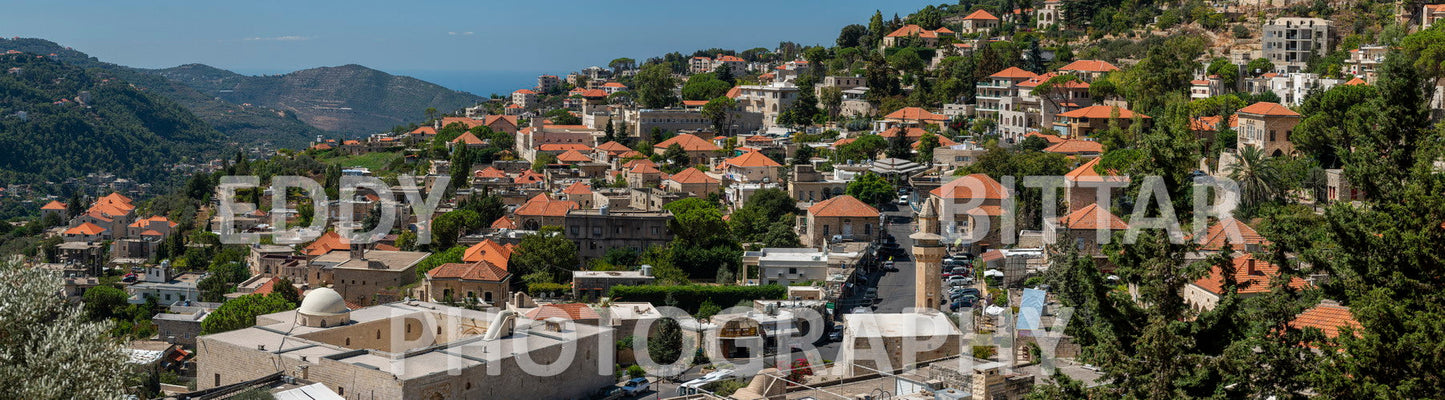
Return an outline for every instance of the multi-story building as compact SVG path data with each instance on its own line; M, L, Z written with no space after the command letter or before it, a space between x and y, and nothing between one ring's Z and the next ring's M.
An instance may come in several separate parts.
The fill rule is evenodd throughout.
M740 91L736 99L740 108L746 111L761 114L764 127L775 126L778 115L799 98L799 88L791 84L777 82L764 85L744 85L737 87Z
M734 182L755 183L773 183L779 181L779 170L782 166L781 164L758 151L750 151L742 155L725 160L722 164L723 175L726 179Z
M1364 45L1357 49L1350 50L1349 57L1345 60L1341 72L1357 77L1363 78L1365 82L1373 84L1376 80L1377 76L1376 70L1383 61L1389 50L1388 46L1372 45Z
M512 104L525 109L535 106L537 101L537 95L535 91L528 89L520 89L512 93Z
M929 192L931 200L936 203L939 221L938 232L931 232L943 236L946 242L963 244L975 254L981 254L983 248L998 248L1002 241L1001 230L1001 219L1004 215L1003 200L1012 195L998 182L987 175L979 173L960 177Z
M1440 20L1445 19L1445 4L1427 4L1422 6L1421 21L1421 30L1428 29Z
M1057 114L1058 120L1053 123L1053 128L1063 136L1069 138L1085 138L1100 130L1108 129L1111 122L1122 129L1127 129L1132 123L1136 116L1146 123L1150 120L1149 116L1129 110L1125 108L1100 105L1095 105Z
M400 300L408 296L400 288L417 281L416 265L430 254L423 252L391 251L383 250L368 250L362 245L354 244L349 252L334 252L313 260L317 264L338 261L329 268L332 272L334 289L347 300L355 304L368 305Z
M537 91L544 93L551 93L556 90L560 85L560 79L555 75L540 75L537 80Z
M882 40L883 47L894 47L899 45L903 38L915 38L928 47L936 47L940 38L953 38L956 34L944 26L934 30L925 29L915 24L908 24L886 35ZM995 18L995 23L997 22L997 18Z
M963 33L974 34L980 34L988 32L988 30L997 28L1000 24L1000 19L987 11L980 9L962 18L961 28Z
M608 207L595 209L579 209L568 211L564 221L564 235L577 244L579 254L583 260L599 258L605 255L608 250L615 248L625 248L632 249L640 253L655 245L665 245L673 240L673 235L668 226L673 217L670 211L645 211L626 209L612 209Z
M1035 10L1035 22L1038 27L1042 29L1052 25L1059 25L1063 24L1063 9L1061 0L1045 0L1043 5Z
M977 83L975 112L979 117L1002 121L1006 117L1013 116L1012 112L1021 110L1022 100L1019 96L1019 84L1036 77L1038 75L1013 66L987 77L984 81ZM1003 139L1017 141L1024 132L1018 132L1016 136L1004 133Z
M791 196L798 201L809 203L826 200L845 193L848 180L838 179L831 174L826 175L817 171L812 164L799 164L793 166L792 178L788 183L788 189Z
M1259 148L1266 156L1279 156L1292 153L1295 149L1290 139L1293 129L1301 120L1301 115L1277 103L1258 102L1237 111L1239 123L1239 131L1237 139L1237 148L1243 148L1249 146Z
M692 57L689 61L689 72L692 74L697 74L711 72L713 63L711 58L698 56L696 57Z
M1308 60L1314 56L1322 56L1330 52L1333 45L1331 36L1333 21L1317 18L1285 17L1272 20L1264 25L1262 43L1264 57L1273 63L1277 72L1298 72L1304 69Z

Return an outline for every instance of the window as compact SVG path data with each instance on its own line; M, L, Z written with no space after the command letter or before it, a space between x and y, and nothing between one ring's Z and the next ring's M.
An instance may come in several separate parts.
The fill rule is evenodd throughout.
M864 227L864 235L870 235L872 234L871 229L871 224L865 224Z
M1276 139L1276 133L1274 130L1270 130L1269 133L1269 141L1275 141Z
M219 373L215 373L217 374L214 374L214 386L220 386L221 384L221 377Z
M602 228L600 227L593 227L592 230L592 235L595 236L601 236L602 234Z
M575 236L579 235L580 229L579 227L574 225L570 227L571 232L573 236Z

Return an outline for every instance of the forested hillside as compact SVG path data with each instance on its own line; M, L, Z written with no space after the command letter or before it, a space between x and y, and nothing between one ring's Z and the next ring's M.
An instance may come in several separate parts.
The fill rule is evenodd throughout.
M0 110L0 178L0 182L25 182L60 181L94 172L107 172L145 182L166 182L175 163L200 161L220 153L226 146L225 137L178 104L161 96L139 90L114 74L98 69L87 70L34 54L20 53L0 56Z

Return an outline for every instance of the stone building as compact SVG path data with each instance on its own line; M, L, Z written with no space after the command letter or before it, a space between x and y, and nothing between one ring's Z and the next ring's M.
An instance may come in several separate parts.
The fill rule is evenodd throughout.
M611 329L557 320L534 321L520 317L515 311L485 312L426 302L391 303L351 310L339 294L319 288L304 299L300 309L258 316L254 327L199 337L197 349L197 390L206 390L245 382L278 373L323 384L341 397L372 399L456 399L489 398L567 399L584 398L615 381L613 373L614 341Z
M1239 122L1239 130L1237 148L1243 148L1247 146L1256 147L1267 156L1275 157L1290 154L1295 150L1290 138L1293 130L1301 121L1301 115L1277 103L1257 102L1236 112Z
M640 253L653 245L665 245L673 240L673 235L668 226L673 217L671 211L644 211L624 209L597 208L599 209L580 209L569 211L564 220L564 235L577 244L579 255L584 260L603 257L609 249L622 248L634 249Z
M960 355L962 334L947 316L941 313L907 313L891 314L869 313L844 315L844 337L837 364L854 366L843 373L848 377L871 374L878 370L892 371L917 362L934 360ZM918 348L907 348L905 344L916 344ZM937 345L927 347L924 343Z
M401 289L417 280L416 265L430 253L420 252L373 250L366 250L363 246L355 245L348 253L334 253L317 259L346 255L347 259L332 266L334 288L348 301L362 305L374 304L397 300L406 296Z
M511 274L501 267L486 261L479 261L471 263L447 263L427 271L424 290L419 297L433 301L452 301L468 303L480 303L494 306L499 300L508 299Z
M849 195L841 195L819 202L808 209L804 218L802 233L804 246L823 246L827 244L842 241L850 241L867 242L875 239L879 229L878 224L880 214L878 210Z

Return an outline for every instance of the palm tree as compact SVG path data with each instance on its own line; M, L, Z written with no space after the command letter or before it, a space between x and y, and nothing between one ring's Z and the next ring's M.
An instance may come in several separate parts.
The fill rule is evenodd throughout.
M1237 161L1228 167L1229 177L1238 183L1241 191L1241 203L1249 208L1279 197L1279 174L1274 165L1270 163L1259 148L1254 146L1245 146L1239 149Z

